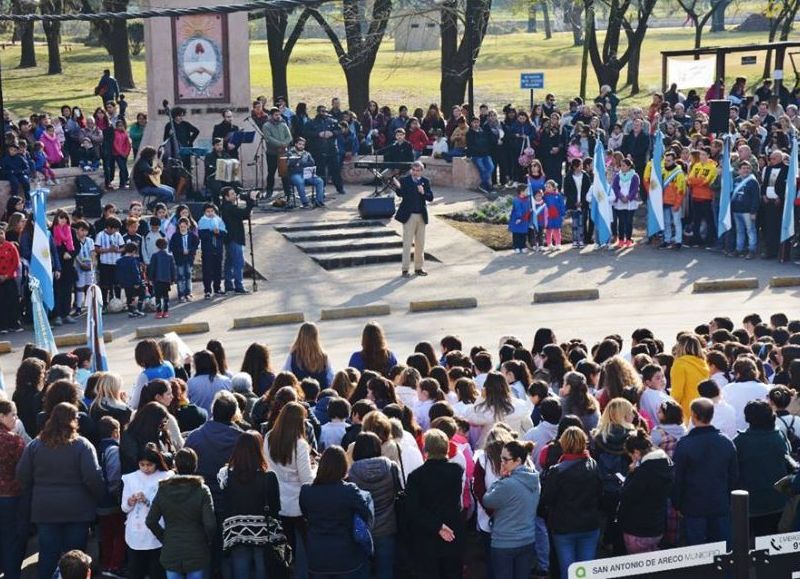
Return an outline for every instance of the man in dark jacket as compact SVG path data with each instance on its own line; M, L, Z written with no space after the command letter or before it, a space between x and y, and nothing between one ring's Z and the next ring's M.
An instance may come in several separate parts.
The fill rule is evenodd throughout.
M412 164L410 174L399 181L395 177L394 182L398 195L402 200L394 218L403 224L403 244L402 273L403 277L410 277L409 270L412 239L414 244L414 266L416 275L424 276L428 273L423 269L424 260L425 229L428 222L428 216L426 202L433 202L433 196L429 180L422 176L424 165L418 161Z
M746 259L751 259L755 257L757 246L756 221L759 204L759 186L756 177L751 173L752 167L748 161L740 161L738 167L739 175L734 182L731 195L730 208L736 231L736 254L745 255L745 240L748 244Z
M492 188L492 174L494 170L494 163L491 156L491 152L496 144L496 138L493 132L489 128L480 126L480 118L474 117L470 123L470 128L467 134L467 156L470 157L477 168L480 175L480 184L479 188L483 193L488 194Z
M413 531L412 540L418 578L460 577L465 535L464 525L461 515L461 501L463 469L458 465L447 460L449 441L445 433L433 428L425 434L424 442L427 459L423 465L409 474L406 487L407 495L407 511L410 527Z
M643 129L643 121L640 119L635 119L632 124L632 129L623 139L621 150L625 156L629 156L633 159L636 172L642 180L644 174L644 170L649 157L650 141L649 135Z
M675 468L675 481L673 489L673 505L682 515L685 523L687 544L694 545L730 539L730 493L737 486L738 468L736 450L732 441L726 437L715 427L710 425L714 414L714 404L710 399L700 398L691 402L691 417L693 429L678 442L673 457Z
M769 165L764 168L761 182L762 222L762 234L764 238L764 252L761 256L767 259L778 257L780 242L782 217L788 174L788 166L784 162L782 152L776 150L769 155ZM788 251L785 256L782 251L781 259L788 259Z
M227 187L222 190L223 200L221 211L221 215L227 231L224 278L225 282L225 291L240 294L248 293L243 284L245 234L244 227L244 220L249 220L252 210L256 204L257 191L251 191L250 195L245 199L245 207L241 209L238 205L236 192L232 187Z
M105 69L95 89L95 94L101 98L103 106L109 101L116 102L120 94L120 90L117 80L112 76L109 69Z
M341 167L339 166L337 141L340 131L338 122L327 114L326 107L322 105L317 108L317 116L306 124L304 131L304 135L308 142L310 152L317 162L317 173L325 182L330 176L338 193L345 194L341 174Z

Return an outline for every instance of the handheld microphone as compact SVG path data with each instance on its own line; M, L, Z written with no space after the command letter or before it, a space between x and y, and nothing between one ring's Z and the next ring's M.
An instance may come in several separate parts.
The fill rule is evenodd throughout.
M169 101L166 99L165 98L162 102L162 106L166 109L170 108L169 107Z

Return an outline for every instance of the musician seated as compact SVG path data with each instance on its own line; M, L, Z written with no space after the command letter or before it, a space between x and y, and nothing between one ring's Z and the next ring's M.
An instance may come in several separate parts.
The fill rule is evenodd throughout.
M313 185L315 189L315 195L313 201L314 207L325 207L324 200L324 194L325 184L322 178L316 175L316 163L312 155L305 150L306 142L303 137L298 137L295 141L294 146L289 150L288 157L288 177L292 186L296 188L303 207L308 207L309 203L305 191L305 185Z
M414 162L414 153L411 145L406 139L406 134L404 128L397 128L394 134L395 138L395 142L384 149L383 154L383 163L408 163L409 165ZM385 169L380 174L381 179L385 181L400 174L402 172L397 169Z
M204 163L205 186L209 195L213 200L215 204L219 207L221 202L221 190L225 187L233 187L237 189L241 188L241 183L237 181L225 181L217 179L216 168L217 170L217 161L221 159L230 159L229 153L224 150L224 139L217 137L212 140L212 151L205 156Z
M146 146L141 149L139 158L135 164L133 170L133 181L136 188L142 196L150 196L155 197L156 202L162 202L166 203L174 201L175 193L175 189L167 185L161 184L160 180L162 171L156 160L156 149L150 146Z

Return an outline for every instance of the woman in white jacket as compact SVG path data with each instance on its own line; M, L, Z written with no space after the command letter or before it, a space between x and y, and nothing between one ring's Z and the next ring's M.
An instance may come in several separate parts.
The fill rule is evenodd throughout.
M315 475L315 469L311 459L311 448L307 440L305 426L306 408L298 402L289 402L281 410L273 428L265 436L265 454L268 460L268 469L276 474L278 480L281 506L280 515L286 535L295 552L295 577L307 577L307 561L303 539L305 532L305 525L299 503L299 498L301 487L312 482Z
M503 375L495 370L488 373L483 389L483 400L473 406L464 418L472 425L481 426L481 433L476 446L483 449L488 433L497 422L504 422L513 430L521 435L527 431L532 425L529 406L524 401L515 399L512 395L507 381Z

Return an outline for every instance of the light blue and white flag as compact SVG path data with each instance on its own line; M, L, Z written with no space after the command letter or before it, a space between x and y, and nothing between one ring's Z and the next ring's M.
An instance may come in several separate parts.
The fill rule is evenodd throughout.
M723 136L723 153L720 171L722 171L721 178L720 203L717 227L718 237L720 237L731 229L732 225L731 218L731 210L730 206L732 189L733 173L730 157L731 135L727 134Z
M33 323L34 342L37 347L44 349L54 355L58 353L52 331L43 302L40 281L35 277L31 276L29 280L29 287L31 291L31 299Z
M49 189L37 188L31 192L32 209L35 221L34 226L30 267L30 277L38 279L41 295L41 301L48 310L52 311L54 307L53 274L50 247L50 232L47 225L46 210L46 197L49 193Z
M87 347L92 350L91 367L91 372L104 371L108 371L108 364L104 340L103 319L102 313L103 303L102 294L99 287L93 284L88 287L86 291L87 311L87 326L86 330L87 340Z
M597 138L594 154L593 165L594 163L594 179L592 189L592 205L591 210L592 218L595 223L597 239L598 244L605 245L609 243L611 236L611 227L613 215L609 192L609 186L606 175L605 158L605 152L601 140Z
M647 206L647 236L651 237L664 230L663 197L663 176L662 172L663 148L663 135L659 129L654 136L654 143L649 184Z
M792 143L790 155L782 220L781 233L781 243L785 242L793 237L795 233L794 218L795 200L797 196L798 156L798 146L797 131L795 130L792 135Z

